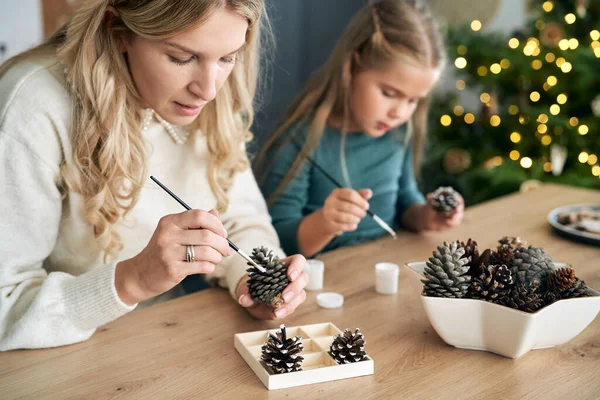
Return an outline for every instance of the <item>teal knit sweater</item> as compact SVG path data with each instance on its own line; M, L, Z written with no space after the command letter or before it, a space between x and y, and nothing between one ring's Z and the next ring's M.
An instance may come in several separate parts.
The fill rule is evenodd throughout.
M413 174L411 148L405 145L405 130L401 128L390 132L379 138L374 138L362 133L346 133L345 154L348 176L353 189L372 189L373 195L369 201L371 210L396 230L401 229L400 222L403 212L413 204L426 201L419 191ZM305 161L298 173L287 185L269 208L273 220L273 224L280 238L282 247L287 254L299 253L297 239L298 227L302 219L322 207L326 199L336 187L330 180ZM339 182L344 184L341 150L342 133L335 128L326 127L321 141L311 157L316 164L323 168ZM294 143L288 143L269 156L271 165L261 187L264 195L267 199L281 181L298 155L300 146ZM333 239L322 251L326 251L378 238L387 233L368 215L359 223L357 231L347 232ZM294 138L306 137L294 131ZM284 137L291 136L293 129Z

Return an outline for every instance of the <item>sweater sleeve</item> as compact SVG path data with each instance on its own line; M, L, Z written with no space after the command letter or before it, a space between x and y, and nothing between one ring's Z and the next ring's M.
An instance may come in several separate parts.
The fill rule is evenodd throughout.
M295 176L286 185L273 201L269 208L273 221L273 225L280 239L284 251L290 254L300 253L297 240L298 228L304 216L304 210L307 205L310 181L310 167L309 163L304 163ZM289 170L299 153L299 149L293 143L289 143L277 151L270 165L270 169L262 185L262 191L267 199L274 192Z
M61 271L60 265L54 265L51 271L45 268L45 262L52 252L58 239L63 201L58 185L60 178L59 167L70 145L67 136L70 117L70 99L61 84L42 66L36 64L10 69L0 80L0 176L0 214L0 351L23 348L44 348L70 344L86 340L101 326L133 309L120 301L114 285L115 264L103 265L76 276ZM89 270L88 266L81 266L81 270Z
M397 208L396 219L401 222L403 213L411 206L416 203L425 203L425 199L422 193L420 192L414 175L413 166L412 148L407 146L403 160L402 171L399 180L398 191Z
M229 203L227 211L221 215L221 219L228 234L228 238L247 254L251 256L253 248L265 246L281 258L285 257L285 253L281 249L277 235L272 225L265 201L259 189L252 171L249 167L244 171L236 175L234 182L228 193ZM235 291L240 280L246 273L247 266L245 260L239 255L232 251L232 254L221 262L213 274L206 276L208 280L218 278L220 286L229 289L231 295L235 298Z
M61 195L56 185L58 170L48 165L26 146L0 130L0 185L5 193L0 198L0 209L3 215L0 222L0 351L22 348L39 348L52 347L75 343L88 339L98 327L115 319L133 309L120 301L114 285L115 264L101 266L77 277L61 272L47 272L43 267L44 260L49 256L57 239L61 213Z

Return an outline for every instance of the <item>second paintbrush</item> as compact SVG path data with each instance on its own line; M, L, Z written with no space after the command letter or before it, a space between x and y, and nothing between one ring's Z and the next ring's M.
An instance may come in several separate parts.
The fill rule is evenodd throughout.
M367 214L381 227L386 231L395 239L397 238L395 231L383 220L377 215L370 210L366 210ZM342 185L326 171L315 162L308 156L305 156L306 160L315 168L318 170L335 185L339 188L345 187Z

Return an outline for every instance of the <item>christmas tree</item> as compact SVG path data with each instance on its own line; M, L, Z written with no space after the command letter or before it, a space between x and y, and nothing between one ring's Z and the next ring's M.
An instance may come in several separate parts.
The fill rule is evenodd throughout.
M524 181L536 180L600 188L600 31L600 0L556 0L548 1L530 0L531 18L523 29L508 37L499 33L482 31L480 21L474 21L466 26L451 28L448 33L449 58L454 65L457 75L456 90L436 98L432 104L428 158L423 166L424 190L431 191L441 185L452 185L463 194L469 205L518 190ZM479 95L478 106L469 110L463 103L467 91Z

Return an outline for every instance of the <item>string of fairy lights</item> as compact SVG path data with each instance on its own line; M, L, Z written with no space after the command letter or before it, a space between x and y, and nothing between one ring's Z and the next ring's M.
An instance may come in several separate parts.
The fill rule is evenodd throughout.
M517 37L511 37L508 42L508 46L515 51L522 47L523 54L530 57L536 57L531 63L531 68L538 71L544 66L543 61L539 57L542 51L539 39L531 36L522 42ZM542 113L536 119L537 126L536 133L543 146L550 146L554 140L548 128L549 115ZM477 68L477 74L482 77L488 74L499 74L511 66L510 60L504 59L489 66L482 65ZM555 63L563 74L569 74L574 66L564 57L557 57L553 52L548 52L542 58L547 63ZM578 161L591 167L592 174L600 178L599 156L583 151L578 156ZM522 154L514 148L508 155L510 160L518 162L523 169L530 169L534 163L531 157ZM568 94L559 92L556 96L556 102L549 107L548 111L550 115L557 116L561 114L561 107L568 102ZM457 104L452 111L456 117L463 117L465 124L474 124L477 118L473 113L467 112L463 106ZM460 70L467 68L468 61L465 57L468 49L465 45L458 45L457 50L458 57L454 61L454 66ZM558 41L558 48L563 51L574 50L580 46L579 40L575 38L563 38ZM600 59L600 31L595 29L590 32L591 43L590 48L596 57ZM569 125L576 129L579 135L584 136L589 133L589 126L580 122L577 117L569 117ZM541 88L547 93L558 84L558 77L554 75L549 75ZM484 92L480 96L479 100L487 107L492 109L492 94ZM502 156L495 156L484 164L490 167L503 165L504 160ZM502 121L499 115L493 114L486 117L493 128L501 125ZM441 126L448 127L453 123L452 115L445 114L440 117ZM541 100L541 91L533 90L529 95L529 99L533 104ZM523 133L515 131L510 134L510 141L515 144L521 142ZM541 161L544 172L551 172L553 168L550 160L542 157ZM571 12L564 16L565 22L570 25L577 21L577 16ZM513 116L520 115L520 110L517 105L513 104L508 107L508 113ZM482 30L482 23L478 20L473 20L470 25L471 29L476 32ZM554 3L550 1L545 1L542 6L543 10L548 13L554 9ZM465 81L461 79L456 82L456 89L460 91L465 90L467 86ZM523 113L519 118L519 124L524 125L529 123L531 118ZM543 19L539 19L534 26L541 31L547 25ZM552 130L555 136L563 134L563 127L555 126Z

